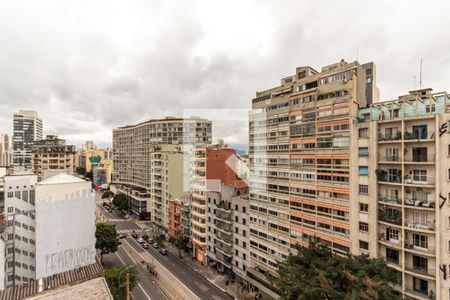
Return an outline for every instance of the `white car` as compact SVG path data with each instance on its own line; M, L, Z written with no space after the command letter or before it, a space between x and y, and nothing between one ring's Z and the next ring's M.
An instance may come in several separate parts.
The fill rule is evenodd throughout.
M145 240L141 237L137 239L137 242L141 244L145 242Z

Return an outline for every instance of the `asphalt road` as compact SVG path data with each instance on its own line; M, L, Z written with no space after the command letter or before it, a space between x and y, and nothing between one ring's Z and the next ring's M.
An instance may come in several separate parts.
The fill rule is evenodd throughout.
M166 256L162 255L152 247L147 250L143 249L135 239L128 237L127 240L134 249L138 252L147 251L170 272L176 277L188 288L196 294L199 298L207 300L213 299L218 300L229 300L233 298L219 289L194 270L182 262L175 256L169 253Z
M165 256L161 255L158 251L151 247L147 250L143 248L130 236L126 239L134 249L139 253L147 251L161 264L184 284L188 288L200 298L206 300L230 300L234 298L225 293L181 261L175 256L169 253ZM123 216L116 211L109 212L101 207L101 199L96 192L97 203L102 209L107 218L108 223L115 224L119 233L122 231L138 230L140 228L130 220L125 220ZM149 287L144 290L149 294L152 287L148 286ZM136 300L145 299L147 298L136 298ZM158 299L150 295L151 299ZM122 253L130 259L127 254Z
M164 296L160 293L158 289L150 279L137 267L138 273L138 277L139 281L132 291L131 295L134 300L165 300ZM127 253L121 247L117 252L113 254L109 254L104 256L104 266L110 266L120 264L129 265L133 265L133 262Z

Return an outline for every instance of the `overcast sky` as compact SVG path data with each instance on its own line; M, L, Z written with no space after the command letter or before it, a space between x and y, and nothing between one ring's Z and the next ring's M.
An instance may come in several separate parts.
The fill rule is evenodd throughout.
M309 65L317 69L342 59L355 60L358 52L359 62L373 61L377 64L378 80L382 100L390 100L413 89L413 74L419 75L419 59L423 57L423 86L430 87L437 91L450 91L450 6L448 1L222 1L155 1L35 0L0 0L0 132L12 132L12 113L20 109L32 109L38 111L44 122L44 133L55 133L78 146L86 139L91 139L101 146L111 144L112 128L168 115L183 116L183 109L248 109L256 91L276 86L281 77L294 74L296 66ZM222 127L217 134L234 143L245 143L247 136L245 122L235 122Z

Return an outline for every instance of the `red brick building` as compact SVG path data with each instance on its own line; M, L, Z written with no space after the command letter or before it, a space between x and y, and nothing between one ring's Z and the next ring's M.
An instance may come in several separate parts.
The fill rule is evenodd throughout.
M169 227L168 229L169 239L174 239L176 235L177 230L180 229L181 221L181 202L178 200L170 200L169 203Z

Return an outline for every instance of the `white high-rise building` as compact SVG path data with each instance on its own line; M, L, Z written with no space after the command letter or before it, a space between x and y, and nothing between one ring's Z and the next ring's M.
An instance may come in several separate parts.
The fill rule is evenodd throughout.
M43 129L42 120L35 111L21 110L13 115L13 138L12 142L13 148L13 154L14 172L28 171L32 171L32 143L37 140L41 140L43 135Z
M12 163L12 148L11 150L9 135L7 134L1 134L0 137L0 166L2 166L9 167Z
M39 279L80 267L95 263L95 202L90 183L65 173L61 173L37 183L37 176L33 174L18 174L10 176L5 176L5 213L0 242L0 289L11 286L24 284Z

